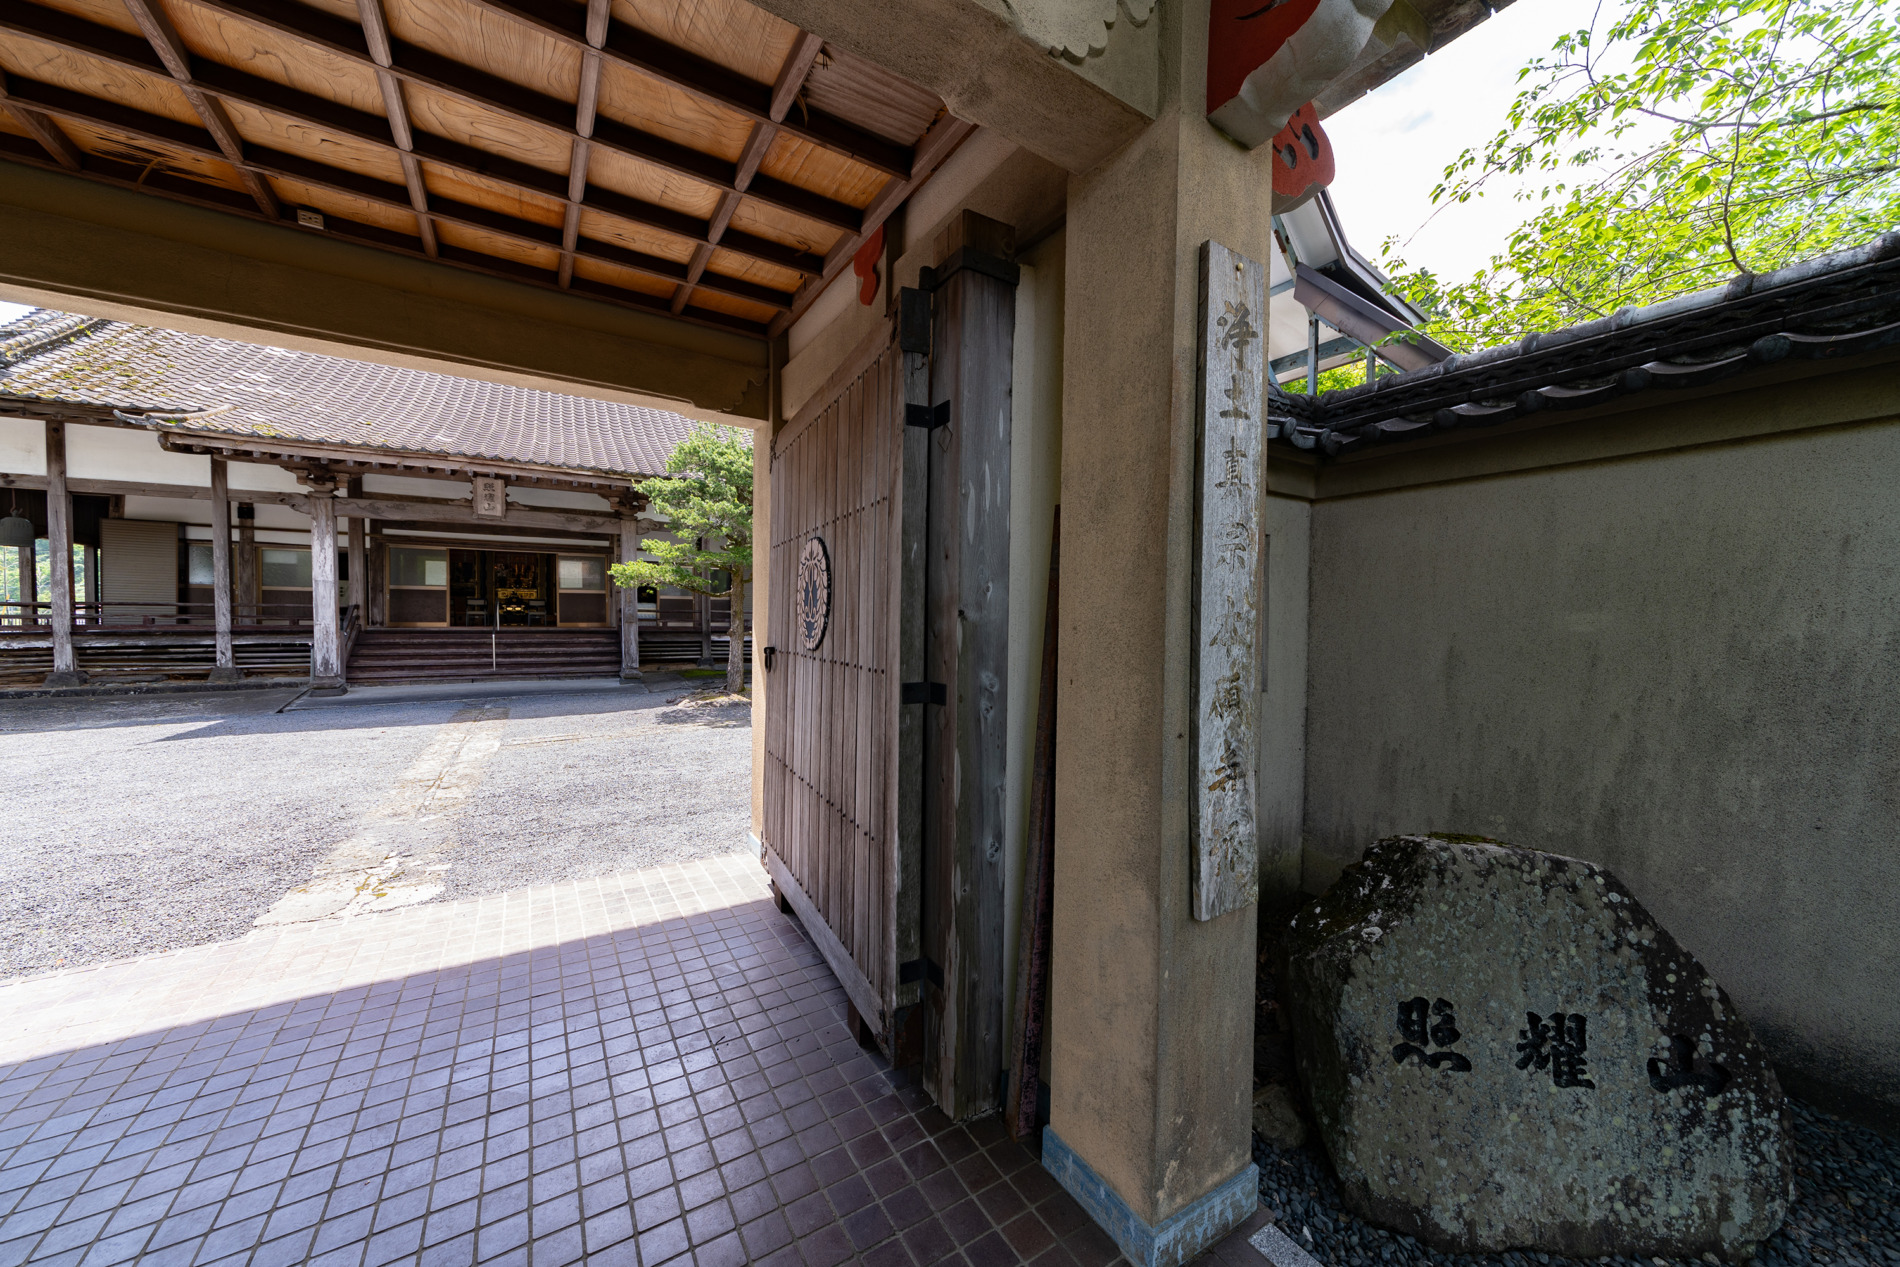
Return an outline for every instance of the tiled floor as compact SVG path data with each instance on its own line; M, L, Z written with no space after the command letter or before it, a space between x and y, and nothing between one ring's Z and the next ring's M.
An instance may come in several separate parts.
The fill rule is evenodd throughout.
M771 905L757 861L743 856L320 925L261 931L243 940L0 985L0 1264L241 1263L640 1264L1098 1264L1118 1261L1113 1246L994 1118L959 1128L844 1031L844 995L798 926ZM1257 1219L1215 1251L1220 1262L1261 1264L1243 1239Z

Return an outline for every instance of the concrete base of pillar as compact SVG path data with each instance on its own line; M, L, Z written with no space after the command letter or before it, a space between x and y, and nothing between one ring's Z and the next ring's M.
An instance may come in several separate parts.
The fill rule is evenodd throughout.
M1134 1267L1182 1267L1253 1214L1259 1205L1259 1168L1250 1163L1237 1174L1159 1224L1150 1226L1050 1127L1043 1128L1043 1166L1115 1242Z
M341 679L328 679L314 678L311 682L310 695L320 697L333 697L346 695L348 691L346 683Z
M245 676L241 669L234 667L214 667L208 675L207 682L214 684L231 684L243 681Z
M620 679L624 682L628 682L643 681L643 672L636 668L624 668L620 674Z
M49 687L68 687L84 685L89 681L89 676L86 672L79 670L63 672L50 672L44 680L43 685Z

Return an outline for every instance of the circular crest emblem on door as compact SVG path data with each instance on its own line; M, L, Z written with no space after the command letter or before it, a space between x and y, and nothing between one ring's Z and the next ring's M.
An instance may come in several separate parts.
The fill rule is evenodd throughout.
M801 634L803 647L808 652L815 651L822 642L828 627L831 598L831 576L828 550L823 540L814 534L806 543L800 555L794 599L795 617Z

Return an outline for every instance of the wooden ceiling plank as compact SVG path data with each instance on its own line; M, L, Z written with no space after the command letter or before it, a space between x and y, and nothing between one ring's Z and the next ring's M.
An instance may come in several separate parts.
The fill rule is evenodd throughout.
M154 5L153 0L123 0L128 11L171 76L179 82L192 106L216 141L226 160L236 168L262 213L273 219L282 219L282 210L268 180L245 163L243 142L219 101L207 95L193 83L191 55L168 17Z
M391 138L400 152L405 184L418 227L425 254L432 258L439 254L439 245L419 164L414 155L414 133L400 81L388 70L392 60L386 15L381 0L357 0L359 19L370 54L377 67L376 74L384 101Z
M84 169L84 154L49 116L12 99L7 89L7 76L0 71L0 104L4 104L8 114L60 165L74 171Z
M776 93L766 94L762 84L638 29L619 25L605 42L604 55L619 64L682 89L712 103L745 114L755 122L776 122L810 141L894 176L908 176L915 158L909 147L888 141L835 116L816 110L787 122L785 110L772 113ZM573 6L563 0L472 0L480 6L573 44L584 41Z
M575 139L572 104L517 84L416 45L391 38L392 74L484 108ZM196 0L206 7L295 36L360 64L375 66L360 28L289 0ZM633 158L697 179L723 191L734 189L735 164L650 133L632 125L598 118L591 140ZM853 233L861 228L861 214L853 207L783 181L754 180L751 195Z
M393 115L387 120L242 71L201 60L193 64L197 85L211 93L300 123L403 154L391 138ZM170 78L150 44L115 30L21 0L0 7L0 30L11 30L66 50L147 74ZM527 164L411 128L412 157L560 200L572 201L568 179ZM581 205L699 243L708 241L706 220L590 184ZM815 255L756 235L734 231L725 233L722 247L812 276L821 271L824 261ZM70 95L90 104L79 108L81 114L119 128L115 113L126 108L102 99ZM35 92L66 92L34 81Z
M768 334L775 338L803 313L847 264L866 238L878 228L975 130L974 125L946 113L925 133L917 148L917 163L913 175L905 181L892 180L864 211L864 231L857 235L843 237L827 252L824 272L819 277L809 278L798 288L791 308L780 313L768 326Z
M706 242L696 250L686 277L672 298L671 309L676 315L683 312L737 210L741 196L749 188L778 128L803 86L823 46L822 38L808 31L800 32L780 69L769 99L767 118L754 123L752 131L736 165L734 190L723 197L709 224Z
M567 205L563 233L563 243L558 272L558 284L564 288L571 286L582 207L586 193L587 169L591 147L586 139L592 136L596 122L600 83L601 59L598 50L607 40L611 13L611 0L588 0L585 21L586 51L583 55L575 105L575 129L577 136L572 148Z

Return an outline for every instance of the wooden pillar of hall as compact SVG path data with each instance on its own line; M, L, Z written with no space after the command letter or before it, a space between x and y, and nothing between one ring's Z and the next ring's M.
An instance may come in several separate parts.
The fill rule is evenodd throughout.
M335 488L332 481L312 481L308 501L311 524L312 641L310 681L313 695L341 695L347 691L340 656L338 610L338 585Z
M367 538L369 519L356 515L348 521L348 565L349 573L347 603L357 610L359 627L368 625L367 595L369 591Z
M37 576L37 542L33 545L17 547L17 564L20 581L19 608L20 625L27 627L36 626L39 622Z
M232 631L233 619L230 509L227 461L213 457L210 461L211 533L215 633L214 665L208 677L211 683L231 683L241 680L242 675L235 665Z
M45 443L47 478L46 494L51 592L50 620L52 633L53 669L44 680L46 686L70 686L83 684L88 677L76 664L73 636L72 506L67 484L66 437L63 422L47 422Z
M259 622L259 608L258 561L255 532L255 506L251 503L238 503L237 508L238 539L233 572L236 601L236 624L255 624Z
M638 593L637 587L619 588L619 619L622 663L620 675L623 681L642 680L640 665ZM618 562L629 563L638 560L640 535L636 513L630 506L621 511L618 553Z

